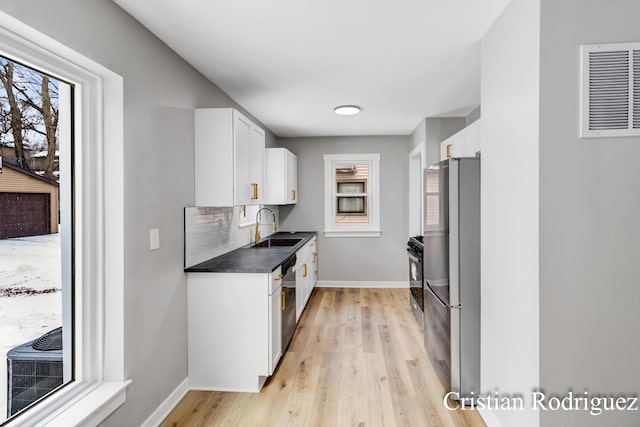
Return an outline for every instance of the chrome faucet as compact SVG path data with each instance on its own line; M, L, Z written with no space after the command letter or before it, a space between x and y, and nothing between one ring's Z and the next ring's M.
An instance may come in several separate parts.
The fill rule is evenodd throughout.
M255 238L255 242L257 245L260 241L260 235L259 226L260 224L259 219L261 216L261 211L266 210L270 211L272 213L273 219L273 230L274 234L277 230L276 223L276 218L275 214L270 208L264 207L260 209L259 209L257 213L256 214L256 219Z

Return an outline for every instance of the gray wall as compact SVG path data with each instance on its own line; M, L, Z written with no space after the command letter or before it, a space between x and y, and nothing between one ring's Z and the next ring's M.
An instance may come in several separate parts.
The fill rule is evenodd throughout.
M470 123L467 117L429 117L421 120L410 136L411 145L410 146L410 151L421 143L426 141L428 145L433 143L439 151L439 143L460 130Z
M540 330L541 384L548 392L566 393L570 387L579 392L613 394L640 393L640 342L638 338L640 287L638 283L640 276L640 222L638 214L640 210L640 137L579 139L580 44L640 41L640 3L636 0L542 0L541 15L540 176ZM584 412L548 411L541 414L541 426L618 426L640 426L640 412L613 411L594 417Z
M125 239L125 374L134 381L128 390L126 404L104 422L104 426L139 426L187 376L187 333L186 278L183 272L183 206L194 204L193 159L193 107L223 107L236 105L226 95L197 72L117 6L109 0L60 0L53 2L0 0L0 9L123 76L125 115L124 119ZM149 228L160 228L161 249L150 253L148 233ZM275 138L268 132L267 144L273 147Z
M319 231L319 281L408 281L406 252L407 232L408 159L410 140L408 136L361 136L355 137L289 138L278 139L278 143L295 153L298 159L298 205L280 207L280 222L282 230ZM324 154L338 154L343 153L380 153L381 205L381 222L382 236L378 238L324 238L322 232L324 228Z
M467 126L480 119L481 117L481 107L479 106L472 110L466 117L466 124Z
M426 119L422 119L417 125L413 132L411 133L410 138L410 151L416 147L420 144L426 141Z

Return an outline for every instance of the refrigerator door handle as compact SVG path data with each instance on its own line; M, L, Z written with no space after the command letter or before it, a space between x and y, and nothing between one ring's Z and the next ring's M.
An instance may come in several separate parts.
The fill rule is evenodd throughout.
M461 305L448 305L436 294L428 283L424 284L425 289L427 289L433 297L435 297L438 302L444 307L446 307L452 309L458 309L458 310L462 308Z

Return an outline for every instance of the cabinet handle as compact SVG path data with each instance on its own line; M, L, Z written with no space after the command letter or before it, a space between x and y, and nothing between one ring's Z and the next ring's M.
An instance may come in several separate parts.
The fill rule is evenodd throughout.
M253 191L253 195L252 200L257 200L258 198L258 184L256 183L252 183Z
M280 273L278 276L273 279L276 281L278 281L282 279L283 277L282 273L281 275Z
M296 199L296 190L292 190L292 200L295 201Z
M317 253L313 253L313 263L316 263L317 261L317 255L318 255Z
M284 291L282 291L280 292L281 296L281 311L285 311L286 307L286 295Z
M307 277L307 265L306 263L304 264L303 265L304 272L303 277Z
M451 150L452 144L447 144L446 149L446 158L451 158Z

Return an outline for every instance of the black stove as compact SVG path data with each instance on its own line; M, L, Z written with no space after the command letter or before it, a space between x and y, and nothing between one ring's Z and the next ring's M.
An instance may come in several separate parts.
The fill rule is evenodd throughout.
M424 327L424 321L423 276L423 253L424 249L423 240L423 236L415 236L410 238L407 244L407 251L409 259L410 294L410 301L412 310L417 320L421 327Z
M419 251L419 252L423 252L424 247L423 242L423 237L424 236L420 235L419 236L415 236L411 237L410 238L407 244L409 248L415 249Z

